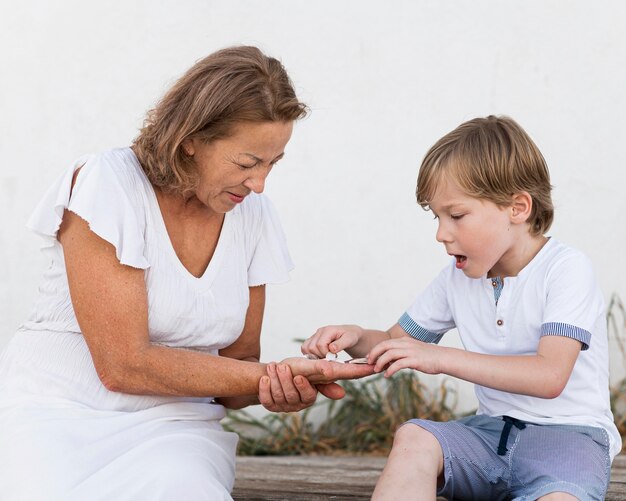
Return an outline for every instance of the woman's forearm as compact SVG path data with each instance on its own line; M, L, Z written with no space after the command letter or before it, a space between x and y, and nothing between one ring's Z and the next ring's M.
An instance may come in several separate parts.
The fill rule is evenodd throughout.
M100 379L107 388L112 391L136 394L167 395L171 396L256 397L260 378L266 374L265 364L257 362L240 360L189 350L150 344L149 346L132 356L126 354L117 361L109 360L105 368L98 370Z

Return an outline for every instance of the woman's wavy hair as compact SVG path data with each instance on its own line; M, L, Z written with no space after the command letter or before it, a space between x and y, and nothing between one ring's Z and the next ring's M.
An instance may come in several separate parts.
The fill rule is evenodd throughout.
M528 221L532 235L541 235L548 231L553 221L554 213L549 172L544 157L527 133L511 117L491 115L485 118L478 118L465 122L436 142L426 154L419 171L416 193L418 203L426 210L444 176L454 180L469 196L488 200L503 207L511 205L513 195L525 191L532 197L532 209Z
M197 62L175 83L154 108L148 112L142 128L133 143L133 149L142 167L152 184L167 191L185 195L193 190L197 182L193 159L183 152L182 144L187 138L196 137L207 143L228 136L235 124L243 122L291 121L303 118L307 113L307 107L297 99L292 83L282 64L277 60L262 53L258 48L250 46L238 46L220 50Z

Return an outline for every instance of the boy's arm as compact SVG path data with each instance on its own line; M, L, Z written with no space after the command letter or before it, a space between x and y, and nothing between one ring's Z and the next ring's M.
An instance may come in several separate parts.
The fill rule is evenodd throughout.
M460 349L439 346L415 340L405 334L402 338L385 341L374 347L368 355L369 363L375 363L375 369L378 373L386 368L385 375L390 376L402 368L412 368L430 374L447 374L483 386L503 391L544 398L554 398L560 395L568 381L581 347L580 341L563 336L547 336L541 337L536 355L518 356L488 355L471 352Z
M402 337L407 335L403 329L397 324L396 324L386 331L371 329L365 329L356 325L332 325L323 327L317 330L314 335L305 341L301 348L302 353L315 355L319 358L324 358L328 352L336 354L343 350L353 357L358 358L366 356L374 346L383 341Z

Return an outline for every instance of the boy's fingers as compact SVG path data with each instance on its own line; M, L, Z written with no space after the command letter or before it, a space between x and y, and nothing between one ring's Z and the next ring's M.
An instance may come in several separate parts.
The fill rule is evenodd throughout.
M382 354L397 346L398 340L387 340L389 341L384 341L378 344L371 349L367 356L369 363L375 363Z

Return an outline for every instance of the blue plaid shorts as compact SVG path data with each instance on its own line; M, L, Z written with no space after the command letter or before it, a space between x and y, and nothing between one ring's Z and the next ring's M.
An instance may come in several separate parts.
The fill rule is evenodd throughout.
M450 422L437 422L415 419L406 422L420 426L434 435L442 447L444 459L444 483L438 491L438 496L461 501L468 500L534 500L552 492L566 492L582 500L603 500L609 485L610 471L609 439L606 431L598 427L566 425L540 425L508 418L477 415Z

